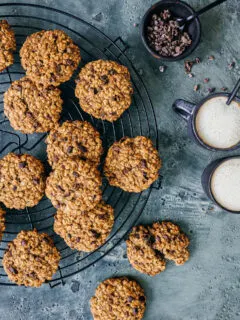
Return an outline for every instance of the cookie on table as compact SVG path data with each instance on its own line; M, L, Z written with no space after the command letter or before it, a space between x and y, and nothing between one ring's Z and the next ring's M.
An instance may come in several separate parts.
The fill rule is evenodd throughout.
M114 223L114 211L112 207L108 205L102 201L89 211L77 212L65 212L58 210L55 216L54 225L54 231L63 238L69 247L81 251L89 252L95 250L105 242L111 231Z
M2 239L2 237L5 230L5 216L6 212L0 207L0 242Z
M16 43L14 31L12 30L10 26L6 20L0 20L0 72L4 70L6 68L14 63L14 58L13 53L16 49Z
M89 159L97 165L100 163L101 154L103 153L102 143L99 132L89 123L85 121L75 120L77 121L67 121L62 124L58 126L50 132L46 140L47 146L48 161L53 168L61 161L77 156L81 158Z
M129 192L140 192L148 188L154 181L158 179L161 162L158 152L154 147L152 141L146 137L142 136L138 136L134 138L126 137L115 143L109 148L104 167L104 172L108 180L110 185L118 187Z
M95 166L88 162L77 158L70 158L58 164L47 179L46 186L46 195L51 201L54 207L64 211L88 211L94 208L101 200L102 192L100 188L102 183L100 173Z
M152 248L152 242L154 241L148 226L141 226L134 227L132 231L129 236L129 238L126 242L127 246L127 255L130 262L133 267L140 272L147 274L151 276L154 276L165 270L166 262L160 252Z
M189 252L187 248L189 245L189 240L187 236L182 232L178 226L170 222L165 221L161 222L157 222L153 224L151 228L151 232L155 239L153 246L156 250L158 250L163 254L166 259L173 260L176 265L181 265L185 263L189 258Z
M57 124L59 120L62 109L61 91L57 87L51 86L45 88L41 85L37 86L30 78L24 77L19 80L13 82L8 90L4 93L4 112L10 121L11 126L16 130L18 130L24 133L46 132L54 128Z
M9 243L3 258L3 267L10 280L14 282L18 285L22 285L32 287L39 287L46 281L52 279L53 274L57 271L60 259L60 255L51 238L45 233L39 233L35 230L31 231L21 231L13 241Z
M44 167L41 161L32 156L28 154L22 154L18 155L13 153L9 153L0 160L0 201L8 208L23 209L27 207L32 207L36 205L41 199L44 195L45 189L45 180Z
M125 277L120 277L118 278L111 278L104 281L98 286L93 297L92 297L90 302L91 310L94 320L121 320L125 319L132 320L141 320L144 315L146 304L146 300L143 289L141 287L136 281L129 279Z
M74 44L71 38L62 30L49 30L47 31L43 30L28 36L20 51L21 63L27 74L34 82L41 83L44 87L51 85L57 86L70 79L74 71L78 66L81 59L79 47Z
M82 109L96 118L111 121L109 122L116 121L126 109L128 109L131 103L131 97L133 90L130 78L130 74L127 68L113 61L98 60L88 63L82 68L76 81L77 83L75 93L76 97L78 98Z

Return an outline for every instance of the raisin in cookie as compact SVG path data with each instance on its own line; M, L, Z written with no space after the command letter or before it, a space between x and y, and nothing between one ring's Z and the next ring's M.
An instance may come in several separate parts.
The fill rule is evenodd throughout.
M101 186L101 177L99 172L95 166L88 162L77 158L73 158L59 163L47 179L46 188L46 195L51 200L54 207L64 211L88 211L92 209L100 202L102 193L100 188Z
M10 26L6 20L1 20L0 23L0 72L4 70L6 68L14 63L14 58L13 53L16 49L16 43L14 31L12 30Z
M26 71L26 73L35 83L41 83L44 87L51 85L57 86L62 83L70 79L74 71L77 67L81 59L80 55L80 51L77 45L75 45L70 37L66 33L61 30L52 30L46 31L42 30L29 36L24 43L20 51L21 62L23 67Z
M39 287L47 280L51 280L54 273L57 271L60 259L60 255L51 238L45 233L39 233L35 230L31 231L21 231L17 236L8 246L3 258L3 267L10 280L14 282L18 285L23 285L31 287Z
M189 244L189 240L187 236L182 232L178 226L170 222L163 221L165 222L157 222L153 224L151 228L151 232L155 239L153 247L158 250L164 255L166 259L173 260L177 265L181 265L185 263L189 258L189 252L187 248Z
M9 208L22 209L26 207L33 207L40 201L44 194L45 188L45 180L44 169L43 165L41 161L30 155L26 154L19 155L12 153L10 153L4 157L0 161L0 202L4 203L5 206Z
M5 230L5 216L6 212L0 207L0 242L2 239L2 237Z
M99 132L89 123L85 121L77 121L65 121L62 125L51 131L49 135L46 140L47 146L48 161L52 167L55 167L59 161L65 160L77 156L90 160L98 165L100 162L100 158L103 150L102 143Z
M65 212L58 210L55 217L54 226L54 231L58 234L64 239L68 246L74 249L81 251L89 252L94 250L104 243L109 235L112 229L114 221L114 212L112 207L108 205L101 201L97 206L89 211L77 212Z
M76 97L79 98L80 105L84 111L92 115L96 118L112 122L118 119L126 109L128 109L131 103L131 96L133 91L130 79L130 74L127 68L113 61L98 60L88 63L80 72L79 77L76 81L77 83L75 93Z
M61 91L53 86L45 88L41 85L37 87L35 83L28 78L25 77L17 81L14 81L4 95L4 113L9 118L11 126L16 130L18 130L24 133L46 132L54 128L58 122L62 109L62 104L63 102L60 95Z
M143 136L138 136L134 138L130 138L126 137L115 143L109 149L105 162L104 171L110 185L119 187L125 191L132 192L140 192L146 189L158 178L161 162L157 150L155 149L151 140Z
M95 294L91 299L90 303L91 307L91 311L93 315L94 320L121 320L125 319L132 320L141 320L144 315L146 305L146 301L143 289L141 287L136 281L123 277L119 278L111 278L104 281L97 287Z
M153 276L165 270L166 263L162 255L159 251L153 249L152 245L153 239L150 232L149 227L142 226L138 226L133 228L132 232L130 233L129 238L126 242L127 246L127 255L130 262L135 269L143 273Z

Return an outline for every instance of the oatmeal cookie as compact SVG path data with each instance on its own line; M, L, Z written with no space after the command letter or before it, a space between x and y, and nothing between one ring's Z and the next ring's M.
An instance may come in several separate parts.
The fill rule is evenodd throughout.
M60 255L51 238L45 233L39 233L35 230L31 231L21 231L17 236L8 246L3 258L3 267L10 280L14 282L18 285L23 285L31 287L39 287L47 280L51 280L53 275L57 270L60 259Z
M16 43L14 31L12 30L10 26L6 20L1 20L0 23L0 72L4 70L6 68L14 63L14 58L13 53L16 49Z
M187 248L189 244L189 240L187 236L182 232L178 226L170 222L163 221L165 222L155 222L151 228L151 231L155 239L153 246L155 249L160 251L164 255L166 259L173 260L177 265L181 265L185 263L189 258L189 252Z
M49 30L47 31L43 30L29 36L24 43L20 51L21 62L23 67L26 71L26 73L35 83L41 83L44 87L51 85L57 86L70 79L74 71L77 67L81 59L80 55L80 51L77 45L75 45L70 37L66 33L61 30Z
M9 118L11 126L16 130L18 130L24 133L46 132L54 128L58 122L62 109L62 104L63 102L60 96L61 92L58 88L51 86L45 88L41 85L37 86L29 78L25 77L17 81L14 81L4 95L4 113Z
M102 201L89 211L77 212L65 212L58 210L55 217L54 226L54 231L58 234L64 239L68 246L74 249L81 251L89 252L94 250L104 243L109 235L112 229L114 221L114 212L112 207L108 205Z
M88 63L80 72L79 77L76 81L77 83L75 93L76 97L79 98L80 105L84 111L92 115L96 118L112 122L118 119L126 109L128 109L131 103L131 97L133 90L130 79L130 74L127 68L113 61L98 60Z
M105 162L104 171L110 185L119 187L125 191L132 192L140 192L146 189L158 178L159 170L161 166L161 162L157 150L155 149L151 140L143 136L138 136L134 138L130 138L126 137L115 143L109 148Z
M45 188L45 182L44 167L41 161L32 156L27 154L23 154L19 155L12 153L10 153L4 157L0 161L0 202L4 203L5 206L9 208L22 209L26 207L33 207L40 201L44 194Z
M58 164L54 170L47 179L46 188L46 195L51 200L54 207L64 211L88 211L92 209L100 202L102 193L100 188L101 186L101 178L100 173L95 166L88 162L77 158L70 158Z
M77 121L67 121L50 132L46 140L47 146L48 161L52 167L55 167L59 161L65 160L72 157L79 156L80 158L89 159L97 165L100 163L100 158L103 150L99 132L89 123L85 121L75 120Z
M129 238L126 242L127 246L127 255L130 262L133 267L137 270L143 273L153 276L165 270L166 263L160 252L152 248L152 243L154 240L150 232L149 227L142 226L138 226L133 228L132 232L130 233Z
M2 239L2 237L5 230L5 216L6 212L0 207L0 242Z
M104 281L97 287L95 294L91 299L90 303L91 307L91 311L93 315L94 320L121 320L125 319L132 320L141 320L144 315L146 304L146 300L143 289L141 287L136 281L129 279L125 277L120 277L118 278L111 278Z

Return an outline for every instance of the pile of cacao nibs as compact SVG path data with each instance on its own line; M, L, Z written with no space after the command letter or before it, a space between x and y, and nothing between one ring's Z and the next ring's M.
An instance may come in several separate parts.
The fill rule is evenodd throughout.
M182 54L185 50L185 49L191 45L192 41L188 33L186 32L182 32L179 28L177 21L174 20L172 15L169 10L165 10L158 15L153 14L150 24L147 28L147 36L149 44L159 55L167 57L176 57Z

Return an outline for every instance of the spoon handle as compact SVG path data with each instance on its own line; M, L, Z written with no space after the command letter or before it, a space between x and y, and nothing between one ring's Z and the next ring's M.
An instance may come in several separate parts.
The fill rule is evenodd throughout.
M196 13L188 17L187 17L186 21L190 21L190 20L194 19L202 14L218 5L219 5L224 2L228 0L217 0L196 12Z
M230 104L235 97L237 93L240 88L240 78L232 91L229 95L228 99L226 103L227 105L231 105Z

